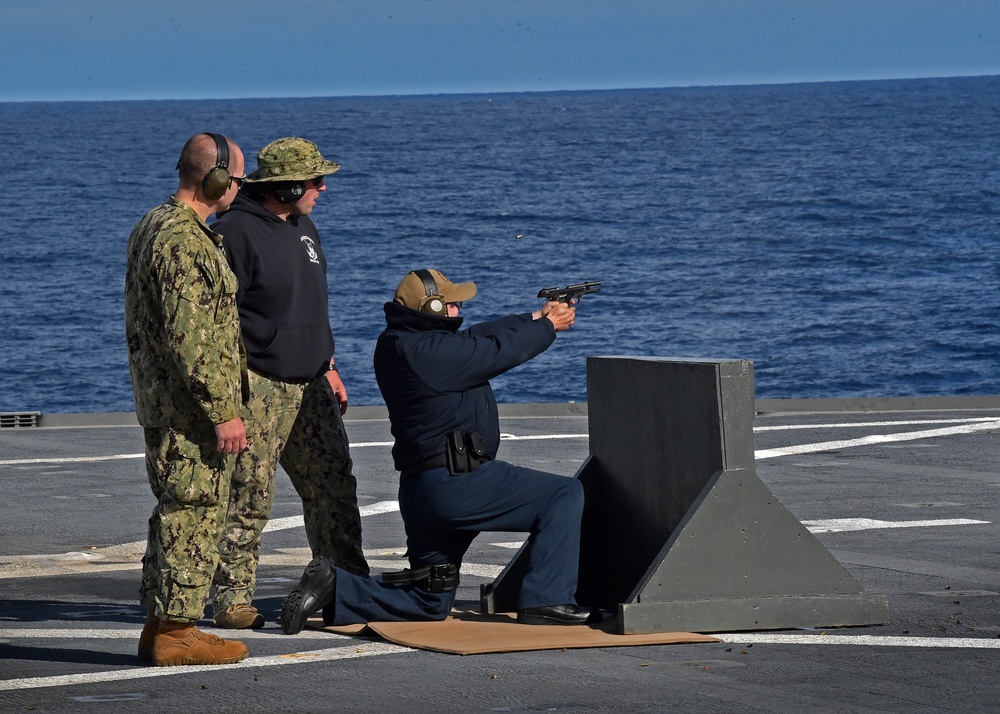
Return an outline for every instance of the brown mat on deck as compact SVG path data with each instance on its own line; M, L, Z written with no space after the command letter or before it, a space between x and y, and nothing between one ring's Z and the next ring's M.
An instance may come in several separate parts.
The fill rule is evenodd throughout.
M308 624L311 628L347 635L366 635L374 633L386 640L401 645L428 650L462 655L555 649L720 642L717 638L694 633L674 632L637 635L619 635L608 631L615 623L609 622L596 626L547 626L518 624L513 614L485 615L477 613L456 611L444 621L432 622L375 622L364 625L338 626L324 626L319 619L310 620Z

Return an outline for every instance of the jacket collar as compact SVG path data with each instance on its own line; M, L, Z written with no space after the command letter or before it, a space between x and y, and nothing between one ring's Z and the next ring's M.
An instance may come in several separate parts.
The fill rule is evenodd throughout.
M384 306L387 328L413 332L440 330L454 333L459 330L465 318L459 317L452 318L425 313L405 307L394 302L387 302Z

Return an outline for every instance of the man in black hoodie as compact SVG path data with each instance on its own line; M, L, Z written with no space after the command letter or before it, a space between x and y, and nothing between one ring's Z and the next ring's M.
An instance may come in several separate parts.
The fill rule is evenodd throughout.
M313 142L291 136L271 142L257 154L258 166L228 211L212 227L222 235L228 261L239 282L237 301L242 337L247 350L251 395L245 419L249 449L241 454L232 483L225 533L220 543L221 562L215 577L214 623L223 628L257 628L265 621L252 604L261 532L270 515L274 493L274 476L279 459L302 499L306 533L314 556L325 556L349 572L366 576L369 570L361 548L361 523L347 438L342 419L349 400L334 359L334 341L329 322L326 263L317 229L309 216L325 187L324 178L340 169L336 163L325 160Z
M477 534L483 531L529 532L529 567L519 595L518 623L568 625L585 623L591 611L575 604L584 491L578 480L508 464L495 458L500 441L497 405L488 380L540 354L575 321L575 308L551 301L539 311L483 322L461 331L460 304L476 295L474 283L454 284L438 271L426 269L408 273L385 308L387 326L377 341L374 360L376 377L387 406L394 439L393 458L400 475L399 504L405 527L410 570L371 578L353 576L321 556L313 559L285 602L278 622L287 634L299 633L310 614L323 607L324 622L338 625L377 621L445 619L452 608L462 559Z

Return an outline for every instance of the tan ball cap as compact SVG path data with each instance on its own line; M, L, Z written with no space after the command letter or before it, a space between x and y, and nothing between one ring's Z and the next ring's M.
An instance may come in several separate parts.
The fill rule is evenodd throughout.
M403 278L396 289L393 301L408 308L421 311L432 298L437 298L446 304L462 302L472 299L476 293L476 285L471 282L455 284L439 271L435 269L413 270ZM425 282L425 278L429 278L432 285Z

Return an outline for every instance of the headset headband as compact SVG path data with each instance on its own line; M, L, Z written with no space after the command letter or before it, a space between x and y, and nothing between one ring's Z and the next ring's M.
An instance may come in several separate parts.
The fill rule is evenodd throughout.
M228 143L223 135L215 133L208 133L215 141L217 149L217 162L214 168L222 168L228 170L229 162L229 152Z
M436 282L428 270L424 269L420 269L413 271L422 281L426 296L427 297L439 296L440 293Z

